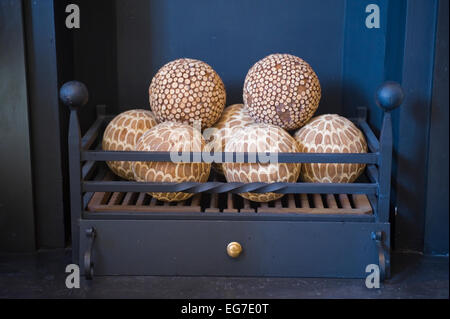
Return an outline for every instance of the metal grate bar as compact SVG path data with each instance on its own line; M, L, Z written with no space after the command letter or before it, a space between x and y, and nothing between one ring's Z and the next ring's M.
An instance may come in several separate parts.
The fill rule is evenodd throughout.
M350 209L352 208L350 202L350 201L347 194L339 194L339 200L341 204L342 208L346 209Z
M206 194L199 193L187 200L175 203L161 202L144 192L95 192L88 205L88 210L94 212L117 212L121 211L140 212L168 212L189 212L220 213L252 214L261 213L274 213L279 214L288 213L311 214L323 214L327 215L340 214L372 214L372 207L366 195L362 194L355 194L351 195L343 194L288 194L284 197L275 201L268 203L258 203L250 201L230 192L222 195L218 193ZM105 181L111 181L116 177L109 171L102 180Z
M308 198L306 194L300 194L301 200L301 207L304 208L309 208L310 206Z
M239 210L235 208L235 204L233 198L234 195L230 193L227 193L227 208L223 210L223 212L228 213L237 213L238 211Z
M378 164L379 153L277 153L277 159L279 163L349 163ZM91 151L81 151L81 161L145 161L168 162L173 162L170 152L149 152L127 151L104 151L95 150ZM221 162L233 162L258 163L258 153L228 153L224 152L220 153L222 157ZM189 162L200 162L202 158L202 154L198 152L189 153ZM264 160L271 154L267 153L264 158Z
M245 193L249 192L258 193L265 193L270 192L286 194L293 193L316 193L320 194L335 193L341 193L376 194L378 189L378 183L351 183L347 184L343 183L326 183L322 184L318 183L229 183L219 182L197 183L193 182L173 183L158 183L138 182L116 181L86 181L82 183L82 190L86 192L119 192L123 190L138 192L164 192L211 193Z

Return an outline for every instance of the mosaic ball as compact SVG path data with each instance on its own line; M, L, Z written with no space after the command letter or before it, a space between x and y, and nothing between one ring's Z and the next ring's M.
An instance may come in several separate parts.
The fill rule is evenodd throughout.
M158 124L154 115L151 111L139 109L134 109L122 113L116 116L107 126L104 132L102 143L102 149L106 151L133 151L138 140L146 131ZM131 166L131 162L123 161L108 161L107 164L114 173L120 177L129 180L134 180L134 175Z
M326 114L314 118L302 128L296 132L294 136L300 146L301 152L310 153L367 153L367 142L362 132L349 120L344 117L334 114ZM331 183L347 183L354 182L361 174L365 168L365 164L341 163L303 163L301 171L301 179L306 182Z
M236 104L226 107L222 115L217 123L213 127L212 133L209 137L210 142L208 146L210 150L214 150L216 152L224 152L226 143L234 134L237 130L247 125L254 123L253 119L249 116L248 111L243 104ZM222 164L218 163L213 163L213 169L219 174L223 175Z
M202 129L210 127L218 120L222 113L226 102L226 94L224 85L218 74L206 63L198 60L183 58L168 63L161 68L153 78L149 88L149 99L151 108L155 114L159 122L172 121L183 123L192 124L196 121L201 123L200 125Z
M318 108L321 97L321 88L318 77L310 65L301 58L288 54L273 54L264 58L251 67L246 77L244 85L243 96L244 103L248 109L250 115L256 122L276 125L286 130L294 130L303 126L313 115Z
M272 154L281 153L294 153L299 152L299 147L294 138L281 128L270 124L258 123L254 123L239 129L226 144L225 149L226 152L269 152ZM241 182L245 183L260 182L268 183L281 182L286 182L291 183L297 181L300 173L301 163L280 163L271 161L264 163L224 163L222 165L227 182ZM267 202L281 198L284 194L272 193L242 193L241 196L252 201L261 202Z
M164 122L147 131L138 142L135 149L137 151L187 152L201 152L204 150L206 143L200 131L187 124L172 122ZM132 167L136 181L143 182L172 182L176 183L185 182L206 182L209 178L211 163L203 163L159 162L134 162ZM186 200L195 194L192 193L172 192L166 193L148 193L152 196L159 200L169 202Z

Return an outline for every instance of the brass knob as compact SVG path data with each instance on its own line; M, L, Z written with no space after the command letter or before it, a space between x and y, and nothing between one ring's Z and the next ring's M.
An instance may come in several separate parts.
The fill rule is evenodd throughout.
M237 242L232 242L228 244L227 249L227 254L232 258L238 258L242 251L242 246Z

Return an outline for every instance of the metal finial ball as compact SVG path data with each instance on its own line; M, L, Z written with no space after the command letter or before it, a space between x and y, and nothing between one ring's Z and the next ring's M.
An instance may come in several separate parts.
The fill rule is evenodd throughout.
M88 103L89 95L88 90L84 84L80 82L76 81L71 81L66 83L61 87L60 92L60 98L63 103L67 106L71 108L78 108L83 106Z
M382 84L378 89L376 93L376 101L377 105L386 111L390 111L396 108L401 105L404 99L404 94L403 90L400 85L396 82L389 81Z

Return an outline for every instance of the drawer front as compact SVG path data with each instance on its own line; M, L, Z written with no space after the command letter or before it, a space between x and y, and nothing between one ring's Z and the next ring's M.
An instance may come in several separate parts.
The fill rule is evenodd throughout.
M217 221L173 220L82 220L80 226L80 264L89 241L84 235L87 228L94 227L97 232L93 248L94 275L146 275L251 276L314 277L335 277L362 278L366 276L365 269L368 264L378 264L378 252L376 244L371 235L374 231L383 231L389 239L389 224L365 223L258 221ZM243 248L238 258L230 258L227 253L227 245L231 242L239 242Z

